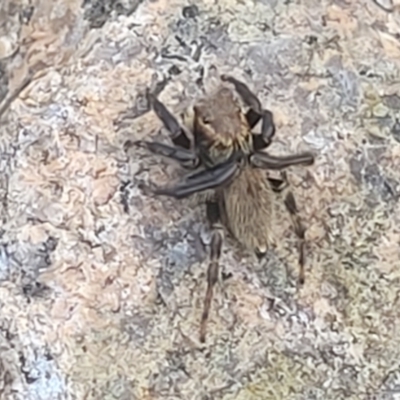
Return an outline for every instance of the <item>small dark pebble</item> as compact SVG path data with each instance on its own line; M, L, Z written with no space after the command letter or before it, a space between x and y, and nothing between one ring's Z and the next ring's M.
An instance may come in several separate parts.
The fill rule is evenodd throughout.
M168 74L175 76L173 75L178 75L182 72L181 71L176 65L174 65L170 67L168 72L170 73Z
M307 35L305 38L305 42L309 45L311 46L312 45L318 42L318 38L316 36L312 35Z
M199 14L199 10L197 6L195 5L190 5L192 6L187 6L183 8L182 13L184 18L194 18L198 16Z
M233 274L231 273L222 272L221 275L223 281L225 281L231 278L232 278Z
M394 138L397 142L400 142L400 121L398 120L396 120L396 121L392 127L391 132Z
M29 24L30 21L34 11L34 7L33 6L29 6L27 7L22 9L19 15L21 23L26 25Z

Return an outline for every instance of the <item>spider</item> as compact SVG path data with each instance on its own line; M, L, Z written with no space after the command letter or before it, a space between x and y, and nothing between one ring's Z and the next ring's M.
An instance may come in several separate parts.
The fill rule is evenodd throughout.
M213 296L213 290L219 276L219 265L225 230L251 251L260 259L267 253L273 232L272 225L274 217L274 203L277 193L284 194L284 203L291 217L299 244L299 284L304 284L305 242L305 229L298 214L295 198L290 190L286 175L282 170L291 166L301 165L308 166L314 164L314 154L306 152L285 156L274 156L264 151L270 144L276 132L272 114L269 110L263 109L258 98L244 83L229 75L220 75L222 83L218 89L197 102L193 107L193 115L186 119L186 124L180 124L167 108L152 94L148 93L149 101L155 113L169 132L173 146L158 142L138 141L137 145L147 148L152 153L170 158L178 162L183 167L192 171L183 177L180 182L172 186L154 189L153 194L169 196L179 199L194 195L200 195L205 204L207 217L211 230L210 259L207 271L207 287L200 326L200 342L205 342L207 323ZM281 171L280 178L271 178L265 175L265 169ZM229 85L233 87L248 110L245 112L241 107L239 100ZM252 129L261 121L261 133L253 133Z

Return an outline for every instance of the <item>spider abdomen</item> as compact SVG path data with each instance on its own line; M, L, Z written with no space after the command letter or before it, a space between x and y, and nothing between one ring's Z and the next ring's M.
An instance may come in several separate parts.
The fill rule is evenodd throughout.
M237 178L221 192L224 211L225 223L233 236L249 250L258 253L265 253L271 243L271 224L274 217L274 194L264 172L258 169L253 169L246 166Z

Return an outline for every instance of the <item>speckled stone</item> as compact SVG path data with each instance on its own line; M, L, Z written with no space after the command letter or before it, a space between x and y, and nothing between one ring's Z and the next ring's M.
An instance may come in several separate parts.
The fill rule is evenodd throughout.
M114 2L100 0L70 1L4 0L0 2L0 325L0 399L206 400L338 400L395 400L400 382L399 244L400 240L399 177L400 142L398 84L400 73L400 18L398 2L307 0L302 2L269 0L251 1L126 0ZM287 173L306 232L306 281L303 288L296 287L298 257L296 236L282 201L277 203L273 245L262 262L245 253L227 233L221 258L221 282L216 286L205 346L199 343L198 333L206 286L210 234L203 206L193 201L153 197L147 188L176 181L186 172L173 163L131 145L139 139L168 141L168 134L149 107L146 91L151 88L177 117L205 91L214 90L223 72L246 82L267 109L272 110L277 130L269 152L276 155L312 150L317 156L313 167L288 169Z

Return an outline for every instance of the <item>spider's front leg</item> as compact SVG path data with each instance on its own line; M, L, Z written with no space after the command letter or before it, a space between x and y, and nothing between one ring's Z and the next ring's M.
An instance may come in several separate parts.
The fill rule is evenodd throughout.
M212 235L210 247L210 260L207 271L207 286L206 297L205 295L203 310L200 327L200 342L205 343L206 331L209 314L213 297L213 292L215 284L218 282L219 274L219 260L221 255L224 236L224 232L221 220L219 205L217 201L210 201L206 203L207 217L212 231Z
M234 179L239 170L238 164L229 160L223 163L218 164L211 168L205 169L186 175L182 180L174 186L161 188L157 188L153 193L157 195L163 195L181 199L196 193L218 188L218 187L226 185Z
M148 99L154 111L158 117L162 122L171 135L171 139L174 145L188 150L192 147L190 141L182 127L177 120L161 101L157 100L159 99L148 91Z
M180 163L182 167L192 169L199 165L199 158L193 151L178 147L170 146L160 142L137 141L134 145L141 147L145 147L149 150L154 154L170 158Z
M313 164L315 160L315 156L310 152L305 152L287 156L274 156L269 154L265 152L256 152L250 156L250 163L253 167L274 170L279 170L293 166L301 165L304 166L309 166Z
M254 93L245 84L230 76L222 74L221 79L234 85L235 89L249 109L246 115L247 122L252 130L261 118L261 134L253 134L253 146L255 151L263 149L269 146L275 133L275 127L272 112L262 108L260 101Z
M195 152L191 150L191 144L187 135L182 127L177 120L162 102L161 102L152 94L148 93L148 100L157 116L161 121L170 134L170 138L175 146L171 146L158 142L138 141L134 143L140 147L145 147L155 154L171 158L180 163L183 167L192 169L197 167L200 162L199 158Z

